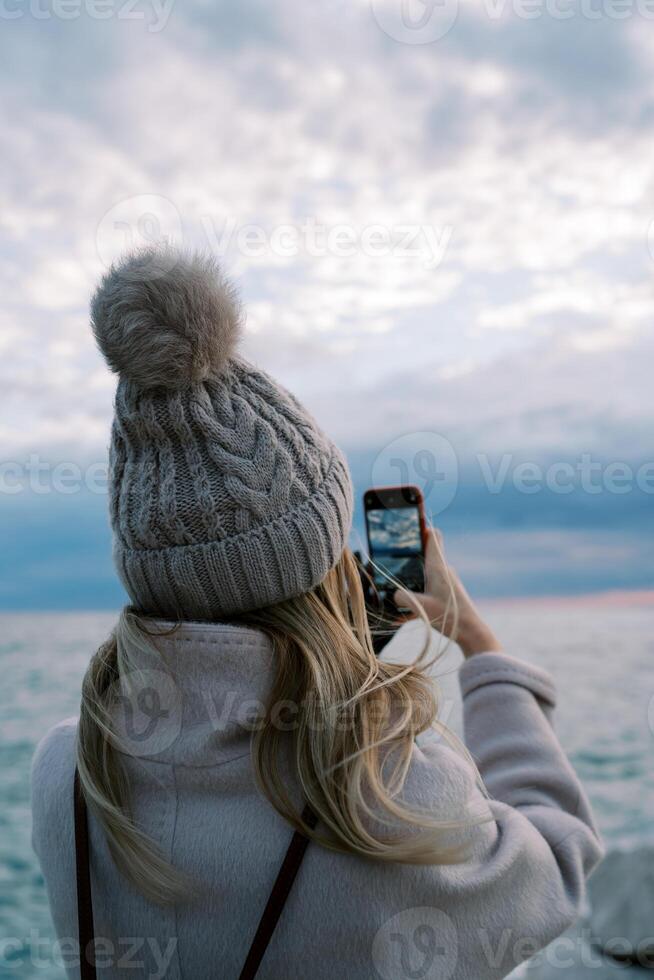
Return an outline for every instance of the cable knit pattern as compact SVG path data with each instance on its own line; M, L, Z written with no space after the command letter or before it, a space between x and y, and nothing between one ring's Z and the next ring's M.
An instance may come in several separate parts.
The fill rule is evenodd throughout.
M160 387L145 390L131 381L120 379L117 392L110 458L111 519L115 537L113 557L134 605L148 613L182 619L210 620L278 601L306 591L318 583L341 554L351 527L352 501L351 481L344 458L295 398L267 376L242 360L234 360L220 377L173 390Z
M213 258L155 246L125 257L102 278L91 304L93 331L109 366L119 374L110 452L110 510L116 566L134 605L144 613L182 620L214 620L298 595L316 586L340 557L350 532L353 505L351 481L345 459L293 395L236 353L242 313L236 292Z

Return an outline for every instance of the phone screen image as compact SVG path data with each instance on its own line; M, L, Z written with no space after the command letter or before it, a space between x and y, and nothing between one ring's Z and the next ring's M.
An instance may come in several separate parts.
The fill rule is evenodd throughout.
M422 591L424 587L424 566L420 514L417 506L403 507L385 507L367 510L366 514L370 555L374 566L372 572L375 585L380 593L394 592L395 586L388 581L387 575L413 591Z

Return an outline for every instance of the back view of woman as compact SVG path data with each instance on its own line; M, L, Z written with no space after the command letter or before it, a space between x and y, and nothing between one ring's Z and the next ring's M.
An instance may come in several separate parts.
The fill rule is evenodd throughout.
M210 259L154 248L129 257L102 280L91 305L95 336L109 364L119 375L111 443L110 501L116 566L132 602L86 671L80 718L63 721L40 742L33 764L33 842L41 864L69 976L80 976L73 807L75 768L87 807L97 976L237 980L295 830L311 840L256 975L263 980L449 978L498 979L565 929L576 918L587 877L602 853L587 800L550 727L556 692L550 676L505 654L446 565L436 535L429 546L426 595L397 598L458 640L466 658L460 673L467 750L437 723L436 691L425 673L426 651L411 666L382 663L374 655L357 567L347 548L353 493L345 459L294 397L236 353L241 315L234 293Z

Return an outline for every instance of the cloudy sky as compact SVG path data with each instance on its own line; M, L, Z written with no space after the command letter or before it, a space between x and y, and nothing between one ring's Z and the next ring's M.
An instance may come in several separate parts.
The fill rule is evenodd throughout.
M0 593L1 606L100 606L121 601L110 570L103 494L52 491L52 467L65 462L87 468L104 460L114 383L93 346L87 316L89 293L105 266L123 250L161 237L218 252L241 288L248 311L245 352L296 392L348 452L359 488L401 476L432 488L430 512L451 534L452 552L481 594L558 593L653 586L652 353L654 242L654 4L632 0L325 0L319 4L267 1L10 0L1 10L0 269L4 302L0 311L0 458L13 466L0 494L0 529L4 538ZM35 461L51 469L36 489L26 474Z

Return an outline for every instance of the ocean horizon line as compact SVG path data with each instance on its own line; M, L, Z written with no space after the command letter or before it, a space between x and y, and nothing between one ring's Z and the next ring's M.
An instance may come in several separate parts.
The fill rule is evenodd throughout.
M535 594L531 595L490 597L480 598L479 602L485 604L518 606L523 605L556 605L565 606L588 605L598 605L619 608L631 608L641 606L654 606L654 589L611 589L591 592L568 594Z
M650 589L619 589L601 590L579 593L539 593L510 596L504 595L479 597L477 601L485 605L518 607L523 606L559 606L563 607L583 605L591 605L615 608L654 607L654 588ZM9 615L100 615L120 614L121 606L75 607L71 606L51 607L26 606L13 608L0 606L0 616Z

